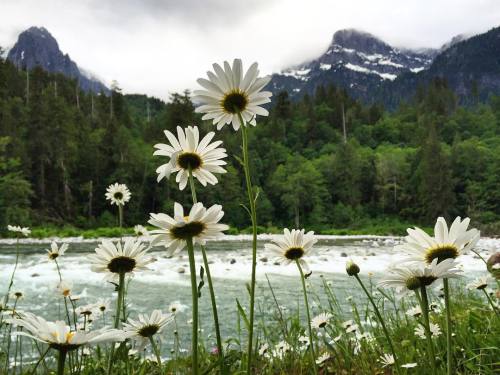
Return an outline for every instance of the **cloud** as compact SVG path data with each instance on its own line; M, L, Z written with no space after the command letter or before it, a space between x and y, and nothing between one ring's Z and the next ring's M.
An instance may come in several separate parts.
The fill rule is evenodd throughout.
M318 56L327 48L335 31L344 28L356 28L370 32L392 45L410 47L438 47L460 33L478 33L500 24L500 6L497 0L354 0L346 1L324 0L232 0L164 0L82 0L78 1L56 0L0 0L0 46L12 45L19 32L33 25L44 26L56 37L62 50L70 55L79 65L105 79L108 84L115 78L126 93L137 92L168 98L168 93L196 88L196 78L203 76L213 62L240 57L248 64L258 60L262 72L267 74Z

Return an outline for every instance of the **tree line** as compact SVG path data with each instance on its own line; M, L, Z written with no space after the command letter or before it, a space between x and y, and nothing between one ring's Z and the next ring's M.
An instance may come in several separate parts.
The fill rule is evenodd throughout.
M401 103L396 111L387 111L380 105L365 105L349 97L342 88L331 85L318 88L313 96L305 95L298 101L291 101L286 92L274 95L269 118L262 118L250 132L250 158L259 195L258 204L259 224L264 227L305 227L327 232L334 228L358 228L369 223L405 221L429 226L439 214L449 218L456 215L469 216L488 231L499 233L500 226L500 96L491 96L487 102L462 107L444 79L435 78L430 84L419 88L412 101ZM162 130L175 131L176 126L199 125L204 133L214 129L211 124L202 122L187 92L172 94L168 103L142 95L123 95L116 83L109 96L80 91L77 81L36 68L30 71L20 70L7 61L0 59L0 227L5 229L6 224L72 226L83 228L116 225L116 214L104 199L105 187L114 182L127 183L133 195L125 213L125 224L145 223L150 212L169 212L180 195L176 183L157 183L155 169L167 161L153 155L153 144L167 142ZM207 203L216 202L224 206L226 223L239 228L249 227L250 221L240 204L245 202L243 172L237 157L241 154L239 137L228 126L215 136L223 140L228 153L228 173L220 176L218 186L199 190L200 199Z

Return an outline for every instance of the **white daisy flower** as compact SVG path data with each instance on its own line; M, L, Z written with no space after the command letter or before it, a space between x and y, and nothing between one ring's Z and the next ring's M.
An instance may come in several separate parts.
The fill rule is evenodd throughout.
M328 313L321 313L313 318L312 320L311 318L311 327L316 329L325 328L329 321L333 316L332 314Z
M205 245L207 240L211 240L219 238L223 235L223 231L229 229L228 225L218 223L224 215L221 205L214 205L209 208L205 208L202 203L197 203L193 205L188 215L184 216L184 209L177 201L174 205L174 218L162 213L158 214L150 214L151 218L148 223L160 229L151 231L153 238L150 246L159 245L165 246L170 254L175 254L182 250L186 245L186 240L192 238L193 244Z
M97 312L97 306L94 304L88 304L86 305L77 307L75 311L76 314L79 315L86 316L88 317L96 312Z
M475 246L480 237L480 232L476 229L466 230L471 219L465 218L462 222L460 217L456 217L449 230L445 218L439 217L435 225L434 232L434 237L430 236L421 229L417 227L407 230L408 234L405 238L405 243L394 248L403 252L409 255L409 260L422 261L429 265L435 258L440 262L446 259L454 259Z
M355 332L359 329L359 326L356 324L355 324L348 326L346 329L346 333L350 333Z
M431 335L432 337L436 337L440 335L442 333L438 324L430 323L430 327ZM423 326L420 325L415 328L415 335L423 339L427 338L426 337L425 330Z
M266 343L264 343L264 344L260 346L258 353L259 353L259 356L264 356L268 353L269 347L270 346Z
M330 359L330 354L326 352L325 352L316 359L316 364L321 366L325 362Z
M226 60L224 63L224 70L219 64L213 64L214 72L207 72L208 80L203 78L196 80L205 90L194 90L193 101L203 104L194 110L199 113L204 113L202 120L212 120L219 130L226 124L232 123L233 128L237 131L241 125L240 120L238 115L240 114L244 121L254 126L256 125L255 117L258 115L264 116L268 116L268 111L260 106L270 102L271 92L267 91L261 91L270 80L270 77L258 78L259 72L257 63L252 64L244 75L241 59L234 59L232 67Z
M395 360L393 355L391 354L382 354L384 355L380 356L379 361L381 362L382 366L382 367L386 367L391 366L395 364Z
M273 357L275 357L281 359L289 352L291 351L291 348L289 344L284 341L280 341L275 347L273 353Z
M31 230L27 227L23 227L17 226L7 225L7 229L12 232L20 233L24 236L26 237L30 235L31 234Z
M180 303L180 301L175 301L171 303L170 304L168 307L168 312L169 310L172 314L176 314L185 310L187 306Z
M27 336L35 340L48 344L51 348L62 351L72 351L84 345L91 345L99 343L108 342L122 341L126 339L124 332L120 330L103 328L92 332L74 331L62 321L51 322L46 320L31 313L22 313L21 318L9 319L9 323L14 324L23 328L27 331L19 331L15 334Z
M24 293L20 291L16 291L11 294L11 298L18 300L20 300L24 299Z
M59 282L58 283L56 287L57 292L63 297L68 297L72 294L71 293L73 287L73 283L70 281L63 280Z
M317 242L313 230L305 234L305 229L300 230L294 229L290 232L286 227L284 230L284 235L280 236L276 236L271 240L275 243L265 244L265 248L276 255L276 260L285 264L290 264L291 262L298 261L306 275L310 272L308 264L302 257L311 253L314 244Z
M177 137L169 131L163 131L171 144L158 144L154 146L157 150L153 154L157 155L169 157L169 162L158 167L156 171L158 175L157 181L159 182L165 177L168 179L172 173L177 173L176 182L179 183L179 189L182 190L186 187L189 179L189 170L191 170L193 176L204 186L208 184L215 185L218 181L213 173L226 173L226 171L222 166L227 164L223 159L227 156L225 149L219 147L223 141L210 142L216 133L210 132L200 141L199 131L197 126L192 127L190 126L185 129L177 126Z
M110 309L111 302L110 299L99 299L95 305L97 310L98 310L102 313L104 313Z
M476 290L481 290L485 289L490 281L490 277L488 276L484 276L477 278L471 282L472 283L467 284L467 288L471 290L478 289Z
M58 258L60 256L64 255L64 254L68 248L68 244L64 243L59 248L55 241L52 241L51 245L51 249L46 249L48 256L49 260L54 260Z
M349 321L346 321L341 324L344 329L346 329L350 326L354 325L356 323L352 320L347 320Z
M173 321L173 314L164 314L159 310L154 310L149 316L145 314L139 314L138 320L128 319L126 323L123 324L123 329L127 336L131 338L139 344L139 348L143 349L147 344L152 336L161 332L164 327Z
M148 229L141 225L135 225L134 228L134 232L136 235L137 236L148 236L149 234Z
M114 204L118 206L123 206L130 200L131 196L131 192L125 184L120 184L117 183L109 185L107 189L105 195L106 199L109 200L112 205Z
M141 241L134 238L127 238L124 242L118 241L116 244L109 240L103 240L95 250L95 254L90 255L88 258L92 264L91 267L92 271L100 273L106 273L105 279L110 280L116 280L120 273L132 273L141 270L149 270L146 266L155 260L147 254L146 246L141 243Z
M416 363L407 363L400 366L403 368L412 368L417 367L418 364Z
M408 316L417 317L421 316L422 315L422 311L420 307L418 305L407 310L406 313Z
M389 267L385 275L379 283L379 287L393 287L399 295L403 295L410 291L416 290L423 286L430 286L435 280L443 278L456 278L461 275L457 274L461 271L456 268L456 262L452 259L446 259L438 263L438 258L434 258L430 264L418 263L408 263Z

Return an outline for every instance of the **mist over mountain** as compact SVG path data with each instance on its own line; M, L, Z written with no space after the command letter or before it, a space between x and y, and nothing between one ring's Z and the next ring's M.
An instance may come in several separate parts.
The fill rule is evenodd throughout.
M318 58L283 70L279 73L273 75L270 85L273 92L287 91L292 98L297 98L307 94L312 95L318 86L332 84L345 89L350 95L367 103L379 102L391 107L397 106L401 100L407 100L414 96L419 86L427 83L434 77L444 78L458 95L460 101L467 102L471 94L485 100L491 93L500 93L500 28L494 28L486 33L471 37L458 35L438 49L420 49L416 50L393 47L371 34L354 29L340 30L335 33L327 50Z
M51 73L60 73L68 77L77 79L81 89L87 92L92 91L97 93L102 92L108 93L109 89L99 80L90 73L80 67L72 60L68 54L64 54L60 49L57 40L52 36L48 30L43 27L31 27L20 34L16 43L8 52L7 59L19 68L26 68L30 70L38 66Z

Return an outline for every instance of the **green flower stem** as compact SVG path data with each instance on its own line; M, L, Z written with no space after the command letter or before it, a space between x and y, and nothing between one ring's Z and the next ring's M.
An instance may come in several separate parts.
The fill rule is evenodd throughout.
M447 374L452 375L453 358L452 357L452 331L451 312L449 290L449 282L447 278L444 278L443 281L444 290L444 294L446 313L446 331L447 353Z
M58 364L57 375L63 375L64 373L65 363L67 351L61 350L59 351L58 360Z
M125 272L120 272L119 275L118 293L117 300L115 315L114 326L115 329L118 329L120 324L120 319L121 309L123 298L124 288L125 276ZM107 374L110 375L112 371L112 364L114 353L114 345L112 343L108 363Z
M314 352L313 339L311 324L310 312L309 307L305 282L305 277L301 266L298 260L296 260L296 264L298 268L300 273L303 291L307 317L308 326L308 330L310 345L310 350L313 368L314 370L314 374L318 374L316 363L316 357Z
M212 310L214 322L218 352L220 363L220 367L222 375L224 372L224 358L219 323L217 307L216 298L213 285L212 279L205 247L201 245L201 250L208 283L211 300ZM193 204L197 203L197 198L195 186L193 177L191 169L189 169L189 180L191 192L192 194Z
M118 204L119 214L119 226L121 230L123 223L123 206L122 204Z
M16 256L15 265L12 273L11 276L8 289L4 299L4 308L7 308L11 290L13 285L14 279L15 274L18 266L19 257L20 253L19 248L19 237L17 237L16 244Z
M150 336L149 339L151 343L152 347L157 359L158 364L160 367L161 369L161 359L160 352L156 343L152 336Z
M251 181L248 151L248 131L242 116L240 112L238 114L241 125L242 137L243 165L244 170L251 217L252 227L252 265L250 291L250 307L249 330L248 337L247 360L247 374L251 374L252 367L253 345L254 316L255 304L255 289L256 277L257 255L257 219L255 198Z
M374 309L374 311L381 325L385 335L391 351L395 361L395 373L399 372L399 363L398 358L396 355L394 347L388 331L385 324L384 320L379 310L372 297L357 274L354 275L360 285L367 296Z
M191 284L192 292L192 359L192 374L197 375L199 371L198 368L198 296L196 276L196 268L195 263L194 250L192 238L186 239L187 245L190 267Z
M424 320L424 327L426 335L427 344L428 348L427 347L427 352L429 359L430 365L431 363L432 374L436 375L436 360L433 342L432 341L432 334L430 329L429 310L429 306L426 288L425 286L421 286L421 307L422 313Z
M499 314L497 307L494 304L487 292L484 288L482 290L484 293L488 301L496 315L498 316Z
M125 277L125 273L120 271L119 276L118 294L117 301L117 305L115 315L114 328L118 330L120 323L120 316L122 308L123 298L124 287Z

